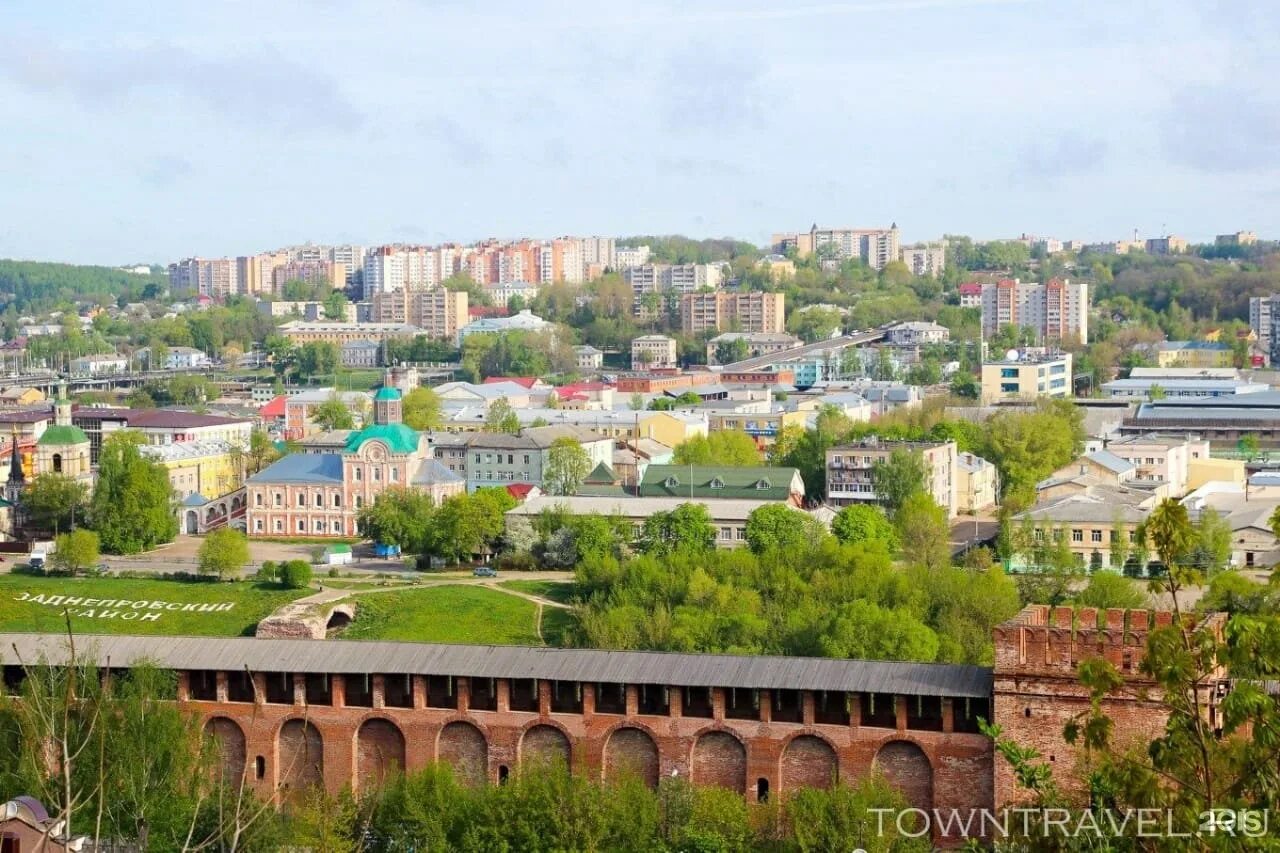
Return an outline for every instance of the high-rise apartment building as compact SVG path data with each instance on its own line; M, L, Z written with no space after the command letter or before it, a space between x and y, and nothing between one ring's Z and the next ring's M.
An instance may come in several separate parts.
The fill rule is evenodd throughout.
M616 247L614 252L615 268L619 270L623 270L648 263L650 256L650 247L646 245L635 247Z
M1185 253L1188 247L1188 241L1184 238L1172 235L1167 235L1162 237L1146 239L1145 246L1147 253L1155 255L1164 255Z
M1274 294L1267 296L1251 297L1249 301L1249 323L1260 344L1268 346L1272 336L1273 319L1277 314L1277 308L1280 308L1280 294Z
M348 279L345 265L326 260L295 260L274 267L271 274L271 291L278 295L283 294L287 283L294 281L302 281L310 285L318 285L322 284L334 289L344 288Z
M424 290L381 292L375 293L371 299L370 320L377 323L407 324L421 328L431 338L454 340L459 330L469 322L468 308L469 304L467 291L447 291L442 287L433 287Z
M1033 330L1040 342L1076 342L1085 345L1088 341L1088 300L1087 283L1053 279L1043 285L1032 282L1024 283L1016 279L1003 279L996 282L987 282L982 285L982 326L984 336L992 336L1008 324Z
M1215 236L1215 246L1245 246L1257 244L1257 236L1256 232L1250 231L1239 231L1234 233L1218 235Z
M936 276L942 273L945 267L945 246L940 245L909 247L901 249L901 259L914 276Z
M644 297L650 293L688 294L709 288L718 289L722 280L722 268L716 264L691 264L678 265L664 264L645 264L629 267L622 272L623 279L633 290L633 313L639 318L650 319L651 310Z
M223 299L230 295L242 293L237 259L215 259L189 258L169 265L168 270L171 291L176 296L187 296L204 295L216 299Z
M447 275L441 276L440 252L424 247L396 246L380 246L365 253L363 271L363 287L365 299L369 299L374 293L401 290L419 290L438 285Z
M682 331L687 334L697 334L707 331L723 331L731 329L747 332L782 333L785 327L784 295L780 293L711 291L684 294L681 298L680 307Z
M888 229L818 228L815 223L808 232L774 234L773 239L773 251L784 254L791 250L800 258L815 254L836 261L861 258L872 268L878 270L900 257L900 230L894 222Z
M603 268L616 269L617 265L616 256L616 242L614 237L608 237L594 236L581 238L581 254L584 267L597 265Z

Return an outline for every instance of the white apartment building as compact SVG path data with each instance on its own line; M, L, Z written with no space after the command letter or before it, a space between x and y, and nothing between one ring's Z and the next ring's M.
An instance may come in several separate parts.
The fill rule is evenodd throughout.
M1276 314L1275 307L1280 298L1280 294L1273 294L1268 296L1251 297L1249 301L1249 323L1261 346L1267 348L1271 339L1273 318Z
M900 230L895 222L887 229L819 228L815 225L807 232L773 235L773 250L784 255L787 249L794 249L799 257L807 257L814 254L828 257L835 262L861 258L873 269L880 270L888 263L900 259Z
M636 247L616 247L614 253L615 269L624 270L629 268L643 265L648 263L651 251L649 246L644 245Z
M392 292L399 290L421 290L437 285L452 273L452 269L442 275L441 256L439 251L423 247L383 246L369 251L364 257L363 268L363 291L365 300L371 298L373 294Z
M175 296L187 296L204 295L218 300L242 292L239 265L235 259L207 259L194 257L185 259L169 265L168 273L171 290Z
M1084 344L1088 343L1088 287L1086 282L1054 279L1043 285L1033 282L1021 282L1018 278L982 283L982 326L984 336L992 336L1008 324L1033 330L1039 343L1052 341L1073 342Z
M919 247L907 247L901 249L901 259L914 276L936 276L942 273L945 267L945 245L934 245Z
M640 370L664 368L673 368L677 366L677 344L675 340L669 337L661 335L646 335L633 339L631 347L631 361L633 370Z
M581 252L582 262L584 266L598 265L605 268L614 269L617 263L615 238L609 237L594 236L581 238Z

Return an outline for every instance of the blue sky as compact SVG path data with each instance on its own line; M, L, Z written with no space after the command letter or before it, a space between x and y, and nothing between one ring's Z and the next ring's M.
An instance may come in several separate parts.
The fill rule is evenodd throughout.
M910 241L952 232L992 237L1034 233L1091 240L1170 231L1196 239L1243 227L1280 237L1280 4L1271 0L1138 2L999 0L703 0L631 2L270 0L61 2L0 0L0 256L107 263L243 254L294 242L430 242L524 235L670 233L765 240L772 231L827 225L899 225Z

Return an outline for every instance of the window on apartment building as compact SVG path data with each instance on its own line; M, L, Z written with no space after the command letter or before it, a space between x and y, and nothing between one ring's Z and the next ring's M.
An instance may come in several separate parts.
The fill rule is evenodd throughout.
M729 527L720 527L720 539L725 540L730 540L732 537L732 529Z
M1071 538L1072 542L1083 542L1083 531L1080 529L1072 529L1071 534Z
M1152 465L1156 464L1156 459L1151 457L1147 457L1146 460L1146 464L1148 465Z
M1103 531L1095 529L1091 531L1091 541L1095 543L1101 543L1103 540Z
M1000 389L1002 393L1016 393L1019 391L1019 387L1017 383L1001 383Z
M531 458L529 454L525 454L523 460L525 465L526 465L530 464L531 460Z

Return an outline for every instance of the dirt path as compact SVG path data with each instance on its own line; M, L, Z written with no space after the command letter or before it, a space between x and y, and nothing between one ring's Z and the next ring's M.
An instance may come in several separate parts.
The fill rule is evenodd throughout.
M554 600L502 586L502 582L511 579L477 578L442 578L438 580L423 581L413 584L399 584L363 589L323 588L305 597L295 600L293 604L328 604L363 595L456 585L469 586L479 586L524 599L538 605L539 624L541 619L541 608L545 606L568 610L571 606Z

